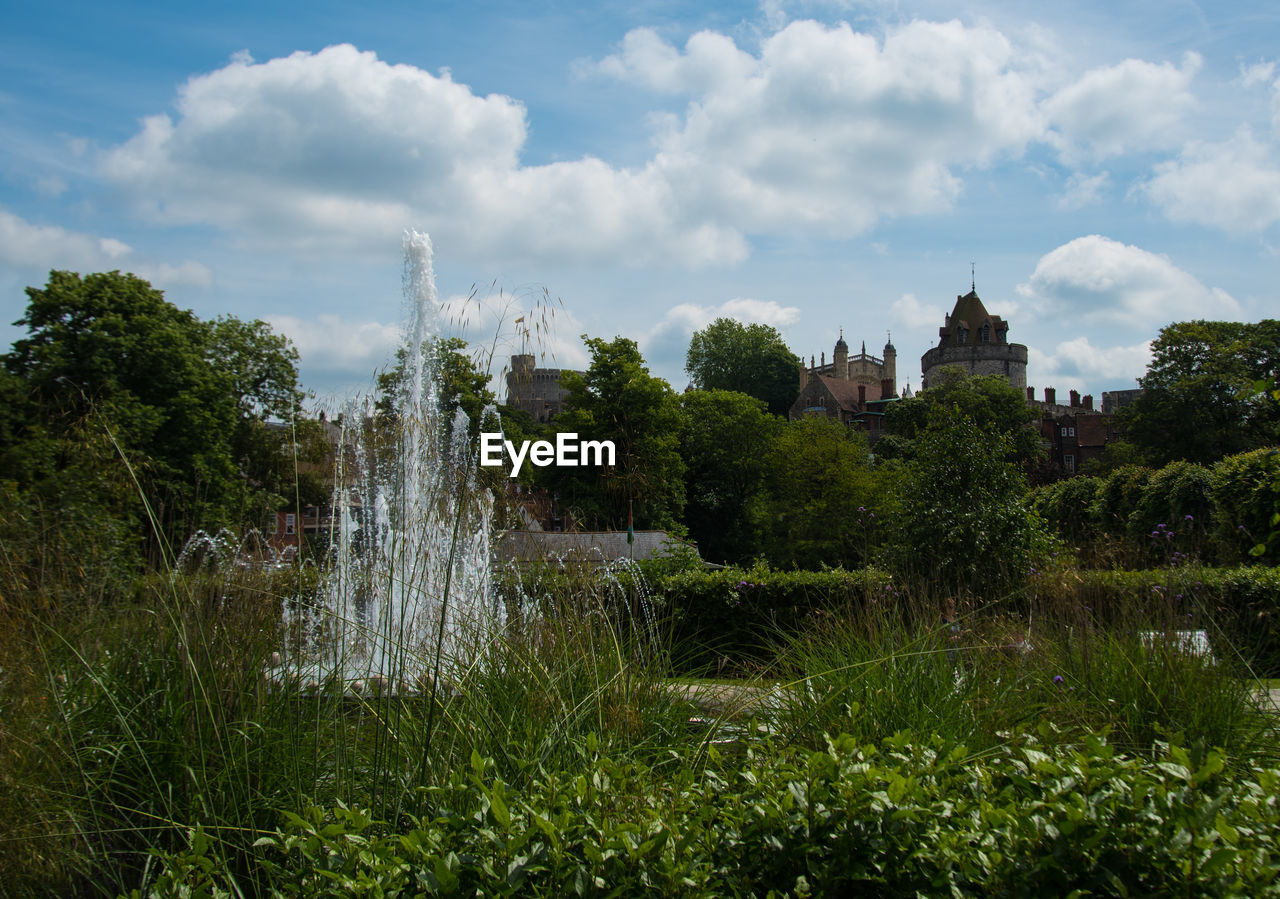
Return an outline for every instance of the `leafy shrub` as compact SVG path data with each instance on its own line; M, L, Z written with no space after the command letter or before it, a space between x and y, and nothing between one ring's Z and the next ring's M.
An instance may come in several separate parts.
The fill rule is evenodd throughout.
M1026 505L1026 479L1010 459L1014 446L1006 434L982 432L971 420L956 412L938 417L917 441L916 456L898 486L897 532L886 556L894 570L947 591L1015 588L1024 582L1038 553L1046 551L1044 525Z
M1169 746L1155 762L1119 754L1101 738L1063 746L1047 728L1042 740L1003 746L976 757L959 745L902 734L871 746L841 735L815 751L764 744L751 749L740 766L681 767L661 772L584 752L578 773L549 774L526 790L512 791L479 756L449 784L427 790L434 812L400 831L345 806L288 815L284 829L259 841L276 892L285 896L534 894L827 895L1062 895L1074 890L1105 894L1261 895L1275 892L1280 865L1273 848L1280 829L1280 770L1231 774L1220 752ZM187 858L169 861L199 871Z
M1280 510L1280 450L1272 448L1258 450L1224 458L1213 466L1210 473L1210 488L1215 511L1215 540L1219 557L1225 561L1236 562L1253 558L1269 564L1280 562L1280 545L1267 539L1275 527L1273 518ZM1251 551L1259 545L1265 545L1264 553L1255 557Z
M1107 476L1098 487L1090 512L1090 516L1095 527L1102 533L1113 537L1122 538L1127 534L1128 520L1134 511L1152 472L1147 467L1126 464Z
M1147 547L1147 558L1157 562L1180 561L1190 556L1199 557L1205 545L1205 530L1212 517L1211 484L1209 470L1199 465L1183 461L1176 461L1154 472L1142 487L1128 522L1128 535L1134 545Z
M1093 526L1090 516L1090 510L1102 483L1102 479L1086 476L1080 476L1060 480L1034 490L1031 495L1031 507L1060 537L1078 546L1092 536Z

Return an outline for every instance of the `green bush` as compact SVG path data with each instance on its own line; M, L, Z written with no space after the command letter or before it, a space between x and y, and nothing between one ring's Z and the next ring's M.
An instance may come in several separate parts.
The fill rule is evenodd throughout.
M1280 563L1280 543L1268 539L1275 527L1272 519L1280 510L1280 450L1271 447L1224 458L1213 466L1210 473L1210 487L1215 513L1214 537L1219 557L1228 563L1254 559L1270 564ZM1265 552L1260 556L1252 556L1252 550L1259 545L1265 545Z
M732 568L676 574L656 581L654 586L673 644L673 661L687 672L721 673L768 666L787 637L798 632L816 612L857 608L874 599L891 607L902 593L891 575L875 570L779 571L760 565L750 569Z
M1113 537L1122 538L1127 534L1129 518L1133 513L1145 487L1152 474L1151 469L1135 465L1125 465L1108 475L1098 487L1090 512L1090 516L1094 526L1102 533Z
M578 772L548 775L525 790L512 790L478 756L448 784L427 790L434 813L396 829L345 806L288 815L284 829L259 841L276 893L285 896L416 895L843 895L1063 895L1067 894L1256 896L1275 894L1280 867L1274 844L1280 832L1280 770L1230 773L1220 752L1169 746L1155 762L1122 755L1097 736L1079 745L1061 745L1047 728L1042 739L998 747L977 757L954 744L902 734L874 746L840 735L818 751L759 744L739 763L662 771L600 757L584 748ZM189 872L194 889L212 880L194 849L168 857L166 868Z
M1102 483L1102 478L1080 476L1061 480L1033 490L1031 494L1031 507L1061 538L1077 546L1091 538L1094 528L1090 515L1090 510Z
M1128 522L1128 537L1136 547L1146 547L1146 558L1157 563L1176 562L1189 557L1200 557L1205 547L1206 527L1212 519L1211 479L1208 468L1183 461L1176 461L1154 472L1142 487Z

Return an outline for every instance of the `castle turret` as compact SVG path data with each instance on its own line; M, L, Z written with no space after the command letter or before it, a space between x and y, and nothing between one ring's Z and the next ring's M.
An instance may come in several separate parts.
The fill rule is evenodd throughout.
M897 394L896 381L896 350L891 341L891 334L888 334L886 344L883 351L882 380L886 383L887 389L881 391L883 396L892 396Z
M833 377L843 380L847 380L849 376L848 365L848 346L843 337L843 333L841 329L839 338L835 345L833 356L834 369Z
M945 318L943 327L939 329L939 344L922 355L922 388L928 388L938 369L944 366L958 366L971 375L1002 375L1020 390L1026 387L1027 346L1007 343L1008 325L1001 317L988 313L975 290L964 296L958 296L953 311Z

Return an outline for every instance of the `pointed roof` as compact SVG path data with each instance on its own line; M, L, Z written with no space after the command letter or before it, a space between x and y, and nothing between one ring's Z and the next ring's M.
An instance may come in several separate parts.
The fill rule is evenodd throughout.
M990 343L1004 343L1003 335L1008 327L1001 317L989 314L975 290L971 290L967 295L957 297L955 306L943 327L939 329L940 345L957 346L961 345L976 346L981 344L981 327L988 323L991 327Z

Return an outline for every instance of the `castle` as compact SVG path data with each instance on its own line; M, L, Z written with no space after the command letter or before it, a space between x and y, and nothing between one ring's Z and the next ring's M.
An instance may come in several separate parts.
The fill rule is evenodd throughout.
M974 289L965 296L957 296L955 306L939 330L940 342L921 357L922 388L929 387L938 369L944 366L959 366L971 375L1003 375L1015 388L1026 389L1027 346L1007 343L1008 324L1000 317L988 313Z
M847 423L859 422L870 431L873 442L879 434L884 404L897 398L896 379L896 350L890 338L885 345L882 358L868 355L864 341L859 355L851 357L842 331L834 349L832 362L828 364L823 352L820 363L815 363L812 356L808 368L802 362L799 369L800 394L790 409L788 417L794 420L804 415L820 414Z
M534 354L516 354L511 357L511 366L506 376L507 392L507 404L527 413L537 422L545 423L563 411L568 391L561 386L561 376L565 373L583 375L581 371L554 368L538 368Z

